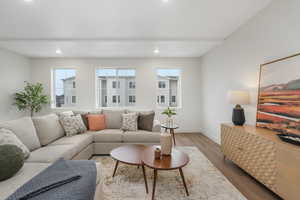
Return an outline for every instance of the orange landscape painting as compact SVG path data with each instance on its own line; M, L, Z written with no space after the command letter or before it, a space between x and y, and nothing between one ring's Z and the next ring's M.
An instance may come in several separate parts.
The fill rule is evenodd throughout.
M260 84L257 111L257 126L269 129L283 133L289 133L300 134L300 73L299 74L300 66L299 62L299 69L295 66L294 61L291 66L282 66L283 64L272 66L262 66L261 71ZM290 70L289 73L284 70ZM299 78L295 78L298 76Z

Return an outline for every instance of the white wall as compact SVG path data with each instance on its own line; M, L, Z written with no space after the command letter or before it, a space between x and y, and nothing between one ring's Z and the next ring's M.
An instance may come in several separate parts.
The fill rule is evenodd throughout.
M202 70L200 74L202 80L201 84L202 100L202 132L219 143L220 139L220 124L224 122L231 122L232 105L227 102L227 93L229 90L248 89L251 93L252 104L249 106L245 106L247 124L255 124L256 118L256 110L257 90L259 74L259 65L268 61L287 56L300 52L300 11L299 13L300 4L300 0L274 0L266 9L262 10L259 14L226 40L223 44L208 53L202 57L201 62Z
M18 118L26 114L25 112L21 112L17 111L16 107L12 105L13 101L13 94L18 91L23 89L24 85L24 81L30 81L30 60L24 57L5 50L0 49L0 121L3 121Z
M181 127L180 131L189 132L199 132L200 128L200 116L202 116L199 107L201 103L200 92L200 64L199 59L118 59L56 59L32 59L32 78L33 82L40 82L44 84L47 93L50 95L51 87L51 68L56 67L75 67L77 70L76 76L77 98L77 108L82 109L91 109L95 108L95 69L98 67L113 67L136 68L136 107L141 108L147 108L156 109L156 89L157 85L156 68L173 68L182 69L182 108L178 110L177 120ZM157 117L158 116L161 111L157 109ZM45 112L52 112L49 109Z

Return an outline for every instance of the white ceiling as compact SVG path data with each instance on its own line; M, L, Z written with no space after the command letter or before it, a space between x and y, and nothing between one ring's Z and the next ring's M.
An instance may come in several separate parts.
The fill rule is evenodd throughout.
M272 0L228 0L224 1L216 0L171 0L167 3L163 3L163 0L33 0L29 3L22 0L0 0L0 47L31 57L59 57L54 51L59 47L63 53L60 57L152 57L156 56L167 57L199 57L220 43L240 26L266 6ZM152 51L157 48L161 51L157 56Z

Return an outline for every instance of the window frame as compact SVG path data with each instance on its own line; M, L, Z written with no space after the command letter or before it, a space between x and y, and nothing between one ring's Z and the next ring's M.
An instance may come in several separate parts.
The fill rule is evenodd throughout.
M51 109L74 109L77 105L77 98L78 100L77 93L77 87L73 88L73 82L72 84L72 88L76 90L76 103L74 103L74 106L69 106L57 107L56 104L56 70L75 70L75 76L74 83L75 81L75 86L77 86L77 72L78 70L76 66L64 66L60 67L58 66L54 66L56 67L51 67L50 71L51 77L51 87L50 85L51 91L51 97L50 95L51 101ZM72 102L72 98L71 101L72 105L73 104Z
M155 68L156 82L156 94L157 98L156 103L156 108L159 109L164 109L167 107L169 107L175 109L181 109L182 107L182 78L183 70L182 68L169 66L170 67L163 67ZM159 88L159 80L158 71L161 70L177 70L179 71L179 75L177 85L177 96L176 100L177 106L173 106L171 105L172 103L170 97L171 99L173 95L170 95L169 99L168 100L165 96L165 102L162 104L160 100L161 100L160 96L161 96L158 91L160 90L167 89L165 88Z
M97 70L107 69L116 70L117 73L116 78L117 84L117 88L111 88L114 90L121 89L121 84L119 80L117 79L119 78L118 71L121 70L133 70L135 71L134 82L136 83L137 72L137 68L135 67L95 67L94 73L95 81L95 95L96 93L95 102L95 108L98 109L105 109L116 108L115 106L111 106L103 107L99 103L99 97L98 82ZM132 108L136 107L136 100L135 103L129 106L125 106L121 108ZM117 98L117 102L115 103L112 102L112 104L117 105L119 106L121 103L121 98L120 96L120 101L118 104L118 96ZM136 90L136 85L135 83L135 88L129 90ZM126 103L126 94L124 97ZM134 95L135 97L136 95L136 91ZM114 95L119 96L121 95L116 95L116 94ZM129 89L129 84L128 87ZM108 96L107 99L109 98Z

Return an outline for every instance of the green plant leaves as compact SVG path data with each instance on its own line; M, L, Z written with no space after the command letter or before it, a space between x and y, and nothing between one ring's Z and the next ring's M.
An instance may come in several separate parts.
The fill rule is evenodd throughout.
M162 114L167 115L169 117L174 116L172 115L176 115L176 113L175 109L172 109L169 107L163 111Z
M38 112L41 110L43 105L51 103L50 102L49 96L43 95L43 85L40 83L33 84L26 82L26 86L24 87L24 91L19 92L14 95L14 105L20 110L30 110L31 114Z

